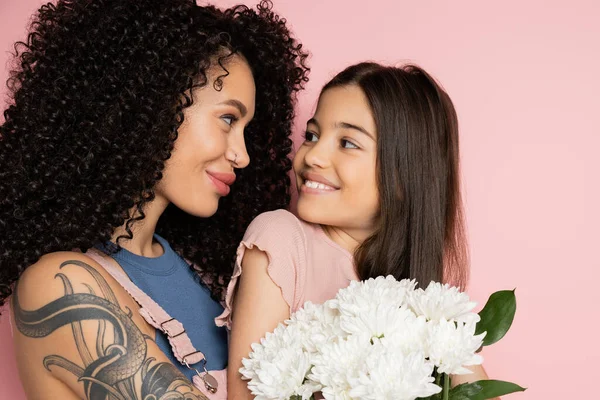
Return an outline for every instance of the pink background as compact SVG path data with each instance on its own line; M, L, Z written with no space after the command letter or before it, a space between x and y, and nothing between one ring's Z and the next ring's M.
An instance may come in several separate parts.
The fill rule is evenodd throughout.
M484 2L471 0L449 2L431 1L370 0L366 2L343 0L275 0L276 8L288 19L297 35L313 54L311 82L301 98L297 137L312 109L320 86L339 69L358 60L370 59L391 63L411 60L423 66L441 81L455 101L461 122L463 174L472 257L471 296L483 303L492 291L517 287L518 313L512 329L502 341L484 351L486 369L492 377L517 382L529 388L526 393L513 395L511 399L554 399L593 398L597 390L596 368L600 353L597 339L600 266L598 259L600 215L599 158L593 156L600 150L600 4L592 0L554 1L541 0ZM5 68L12 42L24 37L26 21L42 0L0 1L0 82L7 80ZM16 373L8 325L5 317L0 324L0 398L24 399ZM225 6L235 3L227 0L216 3Z

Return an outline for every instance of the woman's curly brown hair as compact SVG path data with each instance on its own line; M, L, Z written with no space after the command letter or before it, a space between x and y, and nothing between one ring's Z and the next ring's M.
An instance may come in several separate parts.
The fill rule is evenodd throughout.
M239 178L231 195L221 200L219 210L213 217L205 219L190 216L170 205L159 221L157 230L208 281L215 298L222 298L224 286L230 276L237 246L251 220L261 212L287 207L290 198L289 159L295 95L307 80L306 54L287 28L286 21L273 12L271 3L263 0L255 10L242 5L223 11L211 6L200 7L192 0L60 0L56 5L48 4L41 7L32 23L27 40L16 44L15 66L8 83L12 96L0 129L0 305L11 293L13 284L24 270L46 253L76 249L84 250L110 239L115 228L127 223L128 230L141 218L132 216L154 198L154 187L161 178L165 163L170 156L185 109L194 100L186 95L192 88L206 84L206 71L217 56L226 73L226 58L240 53L248 62L253 72L257 88L255 117L246 129L246 144L252 163L238 173Z

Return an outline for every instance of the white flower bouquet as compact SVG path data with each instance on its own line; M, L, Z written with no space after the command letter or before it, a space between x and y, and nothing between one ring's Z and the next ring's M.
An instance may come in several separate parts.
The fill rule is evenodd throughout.
M416 282L409 280L398 281L390 276L352 283L346 288L339 291L335 298L319 306L308 302L287 321L253 345L248 359L244 359L240 372L257 400L307 400L321 397L334 400L364 399L383 400L387 399L408 400L419 399L440 400L483 400L526 389L508 382L488 380L451 387L450 376L471 373L466 367L481 364L483 360L478 351L502 338L512 323L516 307L514 291L495 292L479 314L472 312L476 304L456 288L433 282L425 289L416 289Z

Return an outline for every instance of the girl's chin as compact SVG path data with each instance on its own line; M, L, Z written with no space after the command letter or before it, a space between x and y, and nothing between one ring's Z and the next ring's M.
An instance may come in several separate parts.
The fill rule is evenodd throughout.
M328 213L323 211L323 208L319 207L311 201L303 201L299 198L297 205L297 214L299 218L307 222L315 224L328 224L328 221L332 218L326 218Z

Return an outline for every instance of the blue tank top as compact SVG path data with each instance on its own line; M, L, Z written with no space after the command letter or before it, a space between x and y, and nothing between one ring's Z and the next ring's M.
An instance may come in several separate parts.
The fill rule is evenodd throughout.
M154 238L161 244L164 254L156 258L148 258L134 254L125 249L119 251L112 256L121 266L132 282L148 295L172 317L182 323L191 341L196 349L202 351L206 357L208 370L221 370L227 366L228 353L226 328L216 326L214 319L223 312L223 307L217 302L211 298L210 290L202 283L186 261L173 250L165 239L155 234ZM155 340L159 347L190 381L196 373L176 360L166 335L157 329ZM202 371L200 364L194 366Z

